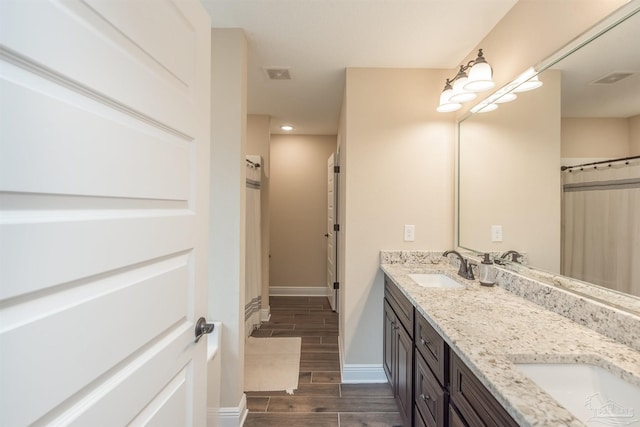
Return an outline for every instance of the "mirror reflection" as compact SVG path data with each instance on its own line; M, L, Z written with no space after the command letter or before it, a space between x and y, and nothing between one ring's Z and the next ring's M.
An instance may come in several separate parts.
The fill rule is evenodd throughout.
M640 297L640 150L640 55L628 49L640 38L640 13L636 13L541 72L538 77L544 86L532 91L518 93L516 101L502 104L495 111L474 114L459 123L459 195L458 246L480 252L500 253L513 249L525 254L527 265Z

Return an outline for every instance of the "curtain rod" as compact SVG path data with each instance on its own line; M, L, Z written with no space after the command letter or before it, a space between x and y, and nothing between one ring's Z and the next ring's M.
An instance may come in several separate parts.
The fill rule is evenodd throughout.
M620 161L636 159L640 159L640 156L632 156L628 157L618 158L615 159L600 161L593 162L581 164L570 166L561 166L561 171L566 171L564 170L570 169L587 166L589 166L608 163L612 163Z
M260 167L260 164L252 161L248 159L244 159L246 160L246 162L255 167Z

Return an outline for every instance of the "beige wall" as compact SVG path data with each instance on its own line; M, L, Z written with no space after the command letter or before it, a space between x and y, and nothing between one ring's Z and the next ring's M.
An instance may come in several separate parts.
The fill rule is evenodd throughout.
M286 135L271 135L270 215L270 286L326 287L326 248L327 198L327 160L331 154L336 151L336 136Z
M630 147L629 156L635 156L640 155L640 115L639 115L629 118L629 139Z
M531 264L549 271L560 272L560 83L561 77L559 72L549 70L542 75L543 86L536 90L519 94L518 99L510 103L501 105L497 111L475 115L462 122L460 126L460 241L461 246L484 252L504 252L508 250L516 250L527 253ZM503 229L503 242L491 242L491 225L501 225Z
M629 119L623 118L562 118L562 158L609 158L624 157L629 155L630 141L629 137L630 123Z
M269 175L270 161L270 116L266 115L248 115L247 120L247 154L256 155L260 155L262 159L261 171L262 171L260 195L261 203L261 267L262 288L261 308L266 310L269 306L269 255L270 223L269 212L270 194L270 179Z
M382 326L383 276L379 269L379 251L383 249L445 250L452 247L453 225L453 166L454 120L452 116L436 113L435 107L446 73L441 70L407 69L347 69L340 147L341 165L345 172L341 177L340 189L345 198L343 232L339 236L344 239L343 286L341 305L344 327L341 332L344 364L380 364L382 359ZM416 241L403 242L403 226L412 223L416 228Z
M213 29L211 37L212 63L211 89L212 93L211 126L212 130L211 161L211 201L209 310L207 318L222 322L221 355L224 367L220 380L220 403L221 407L238 408L243 398L244 364L245 246L245 204L246 174L245 170L247 106L246 102L247 42L243 31L239 29Z
M270 116L266 115L255 115L251 114L247 116L247 146L246 150L248 155L258 155L263 158L262 171L268 178L270 174Z

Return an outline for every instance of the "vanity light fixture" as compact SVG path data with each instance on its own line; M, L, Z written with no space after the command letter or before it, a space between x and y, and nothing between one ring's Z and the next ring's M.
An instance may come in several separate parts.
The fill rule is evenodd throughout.
M543 84L539 79L537 74L534 68L530 68L510 83L501 88L474 106L469 110L473 113L483 113L493 111L498 108L498 104L509 102L518 98L517 92L524 92L541 87Z
M284 131L285 131L289 132L287 131L292 131L294 129L293 126L289 125L283 125L279 128Z
M470 101L476 98L478 94L465 88L469 79L464 68L464 65L461 65L459 70L453 81L453 91L449 101L461 103Z
M490 112L495 110L499 107L497 103L490 103L492 104L488 104L482 108L474 112L482 113L485 113Z
M517 98L517 94L513 92L509 92L505 94L496 99L496 100L493 102L497 104L510 102L516 99Z
M516 93L528 91L541 87L543 84L539 79L537 75L536 75L522 83L515 88L514 87L513 92L517 92Z
M495 88L495 83L492 79L492 68L485 60L482 49L479 49L477 58L469 63L467 67L473 62L472 66L469 71L468 80L464 85L464 89L473 92L480 92Z
M482 49L479 49L476 59L470 61L465 65L460 65L460 69L453 79L447 79L442 93L440 97L440 103L436 110L439 112L448 112L455 111L461 108L461 104L472 100L477 97L477 93L494 88L495 84L492 79L492 71L491 67L484 58Z
M533 67L530 67L513 81L509 86L513 90L511 91L517 93L532 90L541 87L543 83L539 80L538 75L536 71Z
M451 81L448 79L446 79L445 87L440 97L440 103L436 110L439 112L451 112L456 111L460 109L462 105L459 103L451 101L451 96L453 92L453 89L451 85Z
M470 111L475 114L476 113L484 113L496 110L499 106L494 102L488 102L487 100L483 100L483 101L471 108Z

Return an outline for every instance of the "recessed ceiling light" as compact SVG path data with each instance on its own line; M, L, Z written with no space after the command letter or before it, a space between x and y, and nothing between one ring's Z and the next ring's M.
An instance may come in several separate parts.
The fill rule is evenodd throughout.
M293 126L289 125L282 125L280 128L281 130L286 131L291 131L293 130Z

